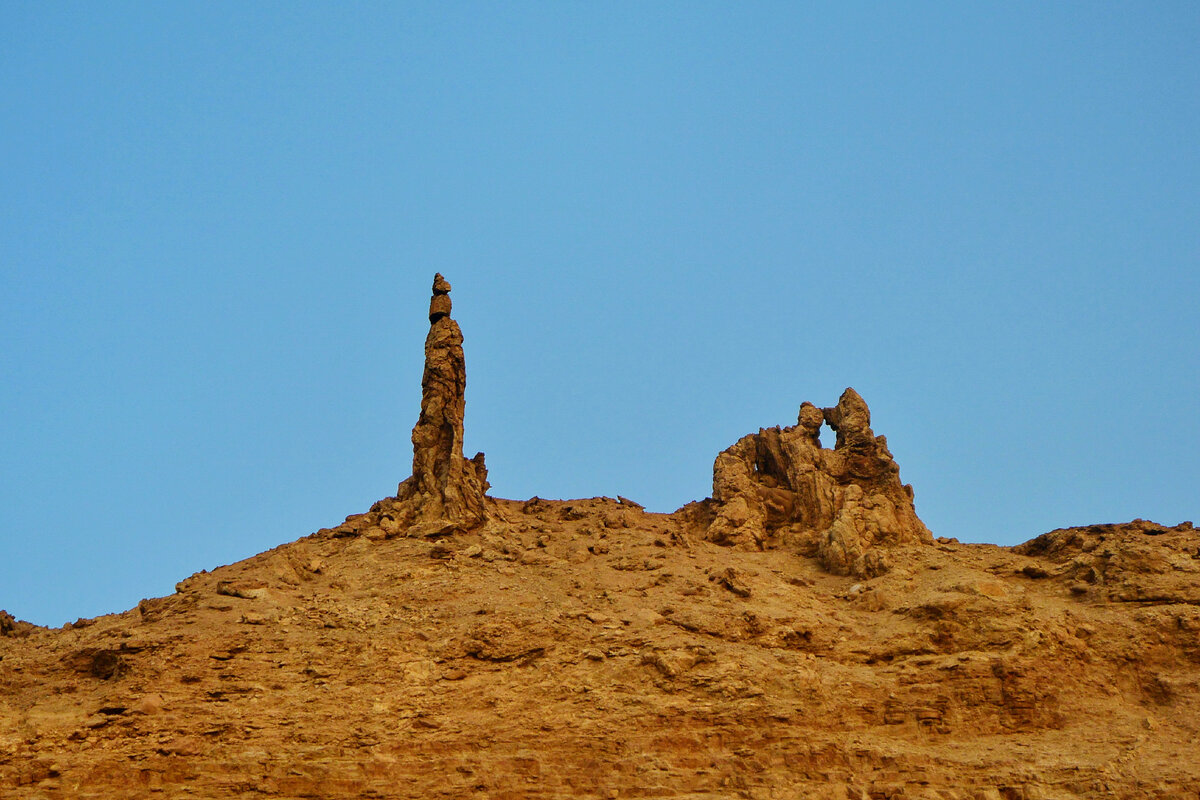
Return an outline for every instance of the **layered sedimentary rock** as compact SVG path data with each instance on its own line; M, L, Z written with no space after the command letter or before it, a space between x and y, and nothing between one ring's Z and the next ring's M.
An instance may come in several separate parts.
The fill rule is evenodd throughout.
M412 431L413 457L412 476L399 485L397 498L406 513L402 522L439 528L472 528L485 520L485 493L489 485L482 452L469 460L463 456L463 440L466 374L462 332L451 316L450 284L439 272L434 279L429 314L431 326L425 342L425 359L420 416Z
M885 437L872 433L868 405L854 389L847 388L836 406L821 410L808 401L801 405L796 426L764 429L748 435L717 456L714 465L713 499L716 511L705 537L717 543L757 549L771 546L783 537L813 550L824 567L837 574L878 575L887 570L887 554L878 545L927 543L933 538L914 510L912 487L900 483L899 468L888 449ZM833 450L821 447L819 432L825 422L837 433Z

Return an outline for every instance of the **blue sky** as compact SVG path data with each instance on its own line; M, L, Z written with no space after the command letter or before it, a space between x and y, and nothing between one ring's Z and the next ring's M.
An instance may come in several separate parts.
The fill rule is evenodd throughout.
M918 512L936 534L1012 545L1055 527L1145 517L1171 524L1200 517L1200 315L1200 5L1193 3L108 3L6 3L0 9L0 566L0 608L44 625L126 609L196 571L240 559L363 511L408 475L432 273L449 277L468 359L467 451L485 450L497 497L626 495L664 512L710 493L712 457L748 431L794 421L801 400L830 406L847 385L862 392L916 494Z

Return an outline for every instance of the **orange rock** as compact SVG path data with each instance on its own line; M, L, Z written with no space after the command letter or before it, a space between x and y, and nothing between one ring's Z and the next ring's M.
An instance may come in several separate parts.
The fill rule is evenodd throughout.
M888 554L876 547L883 545L932 543L932 536L914 512L912 487L901 484L897 466L883 436L873 435L867 403L851 388L847 388L836 406L822 412L809 402L802 403L795 427L765 429L747 436L717 456L714 466L713 490L714 516L704 535L716 543L758 549L776 546L782 531L815 554L830 572L866 577L880 574L888 569ZM823 420L837 432L837 443L832 451L820 446L819 433Z
M484 494L488 485L483 453L467 461L462 452L466 376L462 332L450 315L450 284L439 274L435 276L430 311L431 327L425 343L425 367L422 379L422 398L420 416L412 431L413 457L412 477L399 485L397 498L408 513L401 515L409 525L420 525L439 532L451 524L469 529L481 525L486 517Z
M713 497L670 514L654 514L622 498L511 501L487 496L483 458L462 459L462 341L448 315L432 322L421 416L414 434L414 477L368 511L263 554L181 580L174 595L50 631L0 616L0 796L8 800L170 797L376 797L943 798L1129 798L1168 800L1200 796L1200 762L1191 756L1200 737L1200 541L1191 523L1170 527L1145 521L1054 530L1015 548L929 539L883 438L872 434L867 404L849 389L831 410L802 404L796 426L748 435L716 458ZM821 448L818 434L826 421L838 431L835 448ZM451 291L439 275L434 297Z

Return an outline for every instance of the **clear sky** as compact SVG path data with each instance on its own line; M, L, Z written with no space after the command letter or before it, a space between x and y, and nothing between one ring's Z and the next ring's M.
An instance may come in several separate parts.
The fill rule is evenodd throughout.
M466 450L485 450L497 497L625 495L663 512L710 493L713 456L758 427L794 423L801 400L831 406L847 385L864 394L934 534L1013 545L1055 527L1144 517L1170 524L1200 517L1200 7L1187 2L649 3L8 3L0 12L0 609L44 625L126 609L198 570L238 560L364 511L409 474L432 273L448 276L468 358Z

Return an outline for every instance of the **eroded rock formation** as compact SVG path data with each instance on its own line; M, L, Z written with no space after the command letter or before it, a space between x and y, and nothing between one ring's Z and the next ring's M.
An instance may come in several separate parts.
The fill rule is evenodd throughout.
M717 456L714 466L715 517L708 526L705 537L717 543L755 549L770 547L781 535L813 551L825 568L837 574L877 575L887 571L887 555L876 545L931 542L933 537L914 511L912 487L901 483L898 468L883 436L875 436L870 427L869 406L853 388L847 388L836 406L821 410L808 401L801 405L796 426L764 429L748 435ZM825 422L837 433L834 450L821 447L819 432Z
M425 342L425 359L420 416L412 431L413 457L412 476L399 485L397 500L408 507L407 523L441 529L476 527L483 522L486 516L484 495L489 485L482 452L469 460L463 456L463 433L466 379L462 332L451 316L450 284L439 272L434 279L429 314L431 326Z
M651 513L625 497L523 501L488 497L483 459L462 457L464 374L461 332L450 318L449 284L438 275L431 304L421 414L413 433L413 476L368 512L248 559L184 578L169 596L143 599L136 608L47 630L0 613L0 798L202 797L593 797L721 797L960 800L1200 797L1200 762L1186 756L1200 739L1200 538L1191 522L1169 527L1142 520L1052 531L1013 549L939 538L934 546L889 546L930 541L883 437L873 435L867 405L851 388L832 409L802 404L796 425L747 435L715 459L713 497L670 514ZM820 446L825 423L838 435L833 449Z
M18 619L4 610L0 610L0 636L20 637L27 636L37 627L29 623Z

